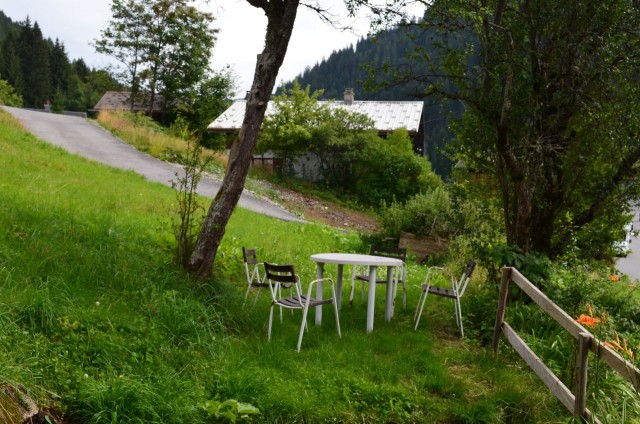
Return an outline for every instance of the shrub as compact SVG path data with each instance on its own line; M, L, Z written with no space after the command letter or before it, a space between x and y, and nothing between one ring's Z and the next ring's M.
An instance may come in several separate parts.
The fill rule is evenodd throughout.
M414 195L404 204L394 202L380 214L383 231L389 237L399 237L400 232L408 232L424 236L448 236L455 232L454 219L452 215L451 202L448 192L442 187L437 187L432 190Z
M16 93L14 88L5 80L0 80L0 105L3 105L17 107L22 107L23 103L22 96Z

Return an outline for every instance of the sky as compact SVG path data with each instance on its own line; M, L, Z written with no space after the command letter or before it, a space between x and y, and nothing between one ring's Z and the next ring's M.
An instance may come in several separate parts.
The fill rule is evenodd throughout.
M89 67L103 68L114 62L107 56L97 54L89 43L100 37L100 31L107 27L110 17L110 0L0 0L0 10L14 21L23 21L28 15L32 22L37 21L44 35L54 40L58 38L64 43L70 60L83 58ZM216 18L213 26L219 29L218 41L213 51L212 68L219 71L229 64L235 75L237 87L236 94L241 97L251 87L257 54L263 49L267 20L262 11L251 6L244 0L212 0L208 4L202 3L201 8L214 14ZM365 17L354 22L355 32L337 30L324 23L313 13L304 8L300 8L286 57L279 74L277 82L291 80L305 69L329 57L332 52L356 43L359 38L366 36L369 26ZM325 4L332 4L333 14L346 15L341 0L327 0Z

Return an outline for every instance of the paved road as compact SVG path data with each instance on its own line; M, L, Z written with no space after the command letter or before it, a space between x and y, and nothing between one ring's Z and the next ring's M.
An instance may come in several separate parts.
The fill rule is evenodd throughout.
M632 235L631 238L631 242L629 246L631 253L627 256L623 258L619 258L616 263L616 268L621 272L629 276L633 280L640 279L640 238ZM640 229L640 211L636 210L632 221L634 230Z
M90 121L84 118L34 111L3 106L4 110L15 116L29 131L42 140L61 147L72 153L75 153L98 162L122 169L135 171L151 181L157 182L170 186L177 170L177 166L159 160L137 150ZM239 206L263 214L287 221L304 222L300 218L277 206L266 201L253 197L245 191L239 202ZM214 197L220 187L220 182L210 178L203 178L198 187L198 192L210 198Z

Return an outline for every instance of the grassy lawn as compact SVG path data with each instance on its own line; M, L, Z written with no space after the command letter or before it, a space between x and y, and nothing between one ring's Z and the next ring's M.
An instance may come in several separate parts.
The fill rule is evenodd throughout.
M208 415L202 407L205 401L234 399L257 406L262 414L253 417L253 422L510 423L567 422L568 415L531 372L507 353L494 358L490 350L469 339L459 340L450 302L429 301L419 331L413 332L412 319L425 269L413 265L409 267L408 309L399 307L391 323L385 323L383 289L378 291L374 332L365 334L366 306L357 292L353 308L343 304L341 316L343 339L337 339L332 311L326 307L322 327L310 325L299 354L295 350L301 316L285 311L282 324L276 316L270 344L266 336L269 303L265 292L255 308L242 307L245 285L241 257L241 246L256 247L261 260L294 263L305 284L315 276L315 265L308 257L318 252L366 250L357 235L314 224L284 223L238 208L232 218L216 260L214 278L206 285L196 286L174 264L169 211L175 196L172 190L133 174L92 163L41 142L24 132L6 113L0 112L0 349L0 387L23 385L40 404L53 406L71 423L191 423L226 422Z

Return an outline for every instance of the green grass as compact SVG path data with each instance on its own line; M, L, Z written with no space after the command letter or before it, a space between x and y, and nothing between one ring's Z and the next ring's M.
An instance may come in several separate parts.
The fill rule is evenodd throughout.
M271 343L265 339L269 305L265 292L255 308L241 308L245 288L240 246L256 247L260 259L295 264L305 283L315 276L315 265L308 256L322 251L354 251L363 248L359 236L322 226L281 222L240 209L235 211L216 259L214 275L209 284L197 286L174 265L169 208L175 196L170 189L133 174L92 163L45 144L22 131L5 113L0 112L0 347L0 384L24 385L42 405L53 405L73 423L211 423L202 406L207 399L236 399L260 408L259 422L365 422L512 423L565 422L568 415L531 373L505 355L497 358L471 340L458 340L450 303L430 301L418 332L413 332L411 322L424 269L409 267L408 309L399 308L390 324L383 321L384 298L377 296L375 331L365 334L366 308L357 295L353 308L343 305L341 316L343 339L337 337L331 311L326 308L322 327L310 325L299 354L295 350L301 315L285 312L282 323L275 317Z

